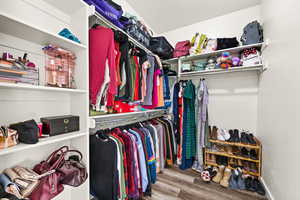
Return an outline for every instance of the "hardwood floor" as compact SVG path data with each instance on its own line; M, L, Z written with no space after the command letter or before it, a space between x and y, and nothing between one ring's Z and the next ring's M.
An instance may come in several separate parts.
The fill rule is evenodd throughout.
M218 184L212 183L205 183L199 178L199 174L191 170L182 171L176 168L166 169L162 173L158 175L157 183L153 185L153 192L152 197L146 199L157 200L267 200L267 198L252 192L232 190L227 188L224 188Z

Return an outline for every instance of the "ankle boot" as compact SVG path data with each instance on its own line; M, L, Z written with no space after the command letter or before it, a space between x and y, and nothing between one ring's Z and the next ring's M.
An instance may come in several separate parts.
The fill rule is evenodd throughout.
M228 168L227 167L224 171L224 174L222 180L220 181L220 185L222 185L224 187L228 187L229 185L229 180L231 176L231 170Z
M213 126L211 133L211 139L216 140L217 140L218 132L218 128L215 126Z
M234 142L238 143L242 142L240 140L239 131L240 130L236 129L234 131Z
M226 141L229 142L234 142L234 134L233 130L229 130L228 133L229 131L230 138Z
M213 181L216 183L220 183L221 179L222 179L224 174L225 166L220 166L216 176L213 178Z

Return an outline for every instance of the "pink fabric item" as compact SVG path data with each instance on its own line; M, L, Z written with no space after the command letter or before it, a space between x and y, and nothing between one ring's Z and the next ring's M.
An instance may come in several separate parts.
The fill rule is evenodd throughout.
M95 105L96 103L97 95L104 81L105 67L106 60L108 60L109 67L110 73L110 81L108 89L108 93L113 96L117 93L117 84L116 65L115 63L116 57L114 41L114 34L112 30L108 28L99 26L98 27L90 29L89 34L89 46L90 56L89 60L90 70L89 72L90 76L89 80L90 98L91 103Z

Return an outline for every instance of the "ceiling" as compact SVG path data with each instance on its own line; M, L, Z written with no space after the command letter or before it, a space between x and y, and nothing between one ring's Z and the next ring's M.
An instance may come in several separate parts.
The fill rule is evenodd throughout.
M246 8L260 4L261 0L127 0L130 5L140 14L149 25L156 33L161 33L176 29L177 28L196 23L197 22L223 15L242 9Z

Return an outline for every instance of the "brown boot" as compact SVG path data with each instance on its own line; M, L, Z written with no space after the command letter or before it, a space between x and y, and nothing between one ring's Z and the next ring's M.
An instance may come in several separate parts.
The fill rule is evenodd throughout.
M227 167L224 171L224 174L222 180L220 181L220 185L222 185L224 187L228 187L229 185L229 180L231 176L231 170L228 168Z
M211 139L216 140L217 140L217 139L218 131L217 133L218 128L215 126L213 126L211 133Z
M216 183L220 183L221 179L222 180L225 168L225 166L221 165L219 168L219 169L216 176L213 178L213 181Z

